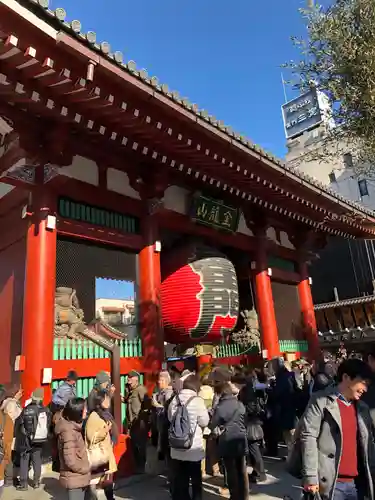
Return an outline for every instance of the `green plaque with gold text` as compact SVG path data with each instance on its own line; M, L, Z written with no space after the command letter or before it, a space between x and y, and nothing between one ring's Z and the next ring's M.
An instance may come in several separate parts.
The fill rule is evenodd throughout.
M234 208L219 201L203 196L195 196L193 199L191 211L191 218L196 222L213 228L232 232L236 232L238 227L240 213L239 209Z

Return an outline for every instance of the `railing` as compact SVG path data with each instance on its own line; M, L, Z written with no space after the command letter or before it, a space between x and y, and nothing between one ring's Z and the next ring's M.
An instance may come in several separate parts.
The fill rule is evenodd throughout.
M94 359L110 358L110 352L87 339L60 339L58 338L54 340L54 360L71 360ZM120 357L138 357L142 356L142 345L140 337L135 339L125 339L117 341L120 348Z
M256 354L259 352L255 346L247 350L245 346L235 343L228 343L226 344L221 344L216 347L216 358L233 357L243 355L252 354ZM308 352L308 342L305 340L280 340L279 343L280 351L292 353L297 352Z
M256 347L248 348L245 346L235 343L224 343L216 346L216 357L219 358L231 357L238 356L244 354L255 354L259 351Z
M109 358L110 354L107 350L86 339L79 340L65 339L55 339L54 344L54 360L72 360ZM257 354L257 348L246 349L246 347L235 343L219 344L216 349L216 357L221 358L239 356L243 354ZM117 341L120 348L120 357L124 357L129 358L142 356L142 345L140 337L132 340L126 339ZM306 340L279 340L280 352L308 352L308 344Z
M279 343L280 351L283 352L287 352L292 353L297 352L301 352L303 353L308 351L308 342L305 340L280 340Z

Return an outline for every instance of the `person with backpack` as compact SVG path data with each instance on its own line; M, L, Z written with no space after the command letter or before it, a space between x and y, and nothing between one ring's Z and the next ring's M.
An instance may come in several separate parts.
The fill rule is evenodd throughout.
M18 490L25 491L28 489L28 480L29 464L31 459L34 471L33 488L38 489L40 485L42 462L42 454L43 448L49 437L49 431L51 420L51 414L48 408L43 405L44 392L43 388L39 388L33 391L30 404L25 407L17 421L16 426L16 450L20 455L20 483L17 487Z
M368 406L360 400L366 391L372 376L369 366L360 359L349 359L342 362L337 371L337 385L328 387L322 391L313 394L306 410L298 425L295 436L295 441L287 462L288 472L295 477L302 479L303 488L308 495L319 495L325 500L359 500L366 497L370 500L374 500L375 456L375 448L371 417Z
M182 389L172 400L169 405L168 416L170 422L169 433L169 442L171 450L171 455L173 471L173 475L172 500L186 500L192 498L192 500L201 500L202 496L202 477L201 462L205 457L205 447L203 441L203 429L209 424L209 415L203 399L198 396L200 388L200 380L198 375L189 375L184 379ZM190 497L189 488L190 480L192 487L192 497Z

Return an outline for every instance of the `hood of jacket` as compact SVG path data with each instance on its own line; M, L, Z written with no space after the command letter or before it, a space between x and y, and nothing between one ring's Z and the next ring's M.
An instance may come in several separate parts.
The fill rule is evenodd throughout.
M81 432L82 428L82 423L72 422L74 421L69 421L62 417L57 422L55 428L55 434L58 436L65 432L73 432L71 431Z
M212 400L214 396L214 391L212 387L207 385L202 385L201 387L198 395L204 399L208 399Z
M187 402L190 398L194 397L198 397L198 394L194 391L190 389L182 389L178 394L178 396L180 400L183 404Z

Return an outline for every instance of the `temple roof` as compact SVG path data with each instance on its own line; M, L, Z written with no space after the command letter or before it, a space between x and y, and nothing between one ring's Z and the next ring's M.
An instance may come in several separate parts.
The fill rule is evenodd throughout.
M219 141L225 139L223 146L237 147L236 153L247 153L253 163L257 158L265 168L264 178L222 158L222 166L231 168L232 178L238 180L240 174L246 178L241 180L245 189L241 197L264 208L270 209L313 227L317 231L322 230L347 237L375 238L375 213L361 205L345 198L310 176L290 166L237 132L204 110L200 110L197 105L180 96L178 92L170 90L168 85L160 83L157 77L148 75L146 70L138 68L133 60L125 62L122 53L112 49L109 43L105 41L99 42L94 31L83 32L80 20L67 21L67 13L61 6L51 11L48 0L16 0L55 29L75 38L81 45L85 46L138 81L137 88L147 93L161 96L160 101L164 104L169 104L174 113L181 113L181 119L195 117L195 124L216 134ZM294 217L293 208L297 202L304 206L304 213L320 212L318 221L311 221L311 217ZM274 198L276 203L264 202L261 195L251 196L252 186L255 186L255 193L263 186L269 190L269 194ZM289 185L289 192L270 181L270 177L279 179ZM287 202L288 210L279 209L278 204L279 199ZM12 0L1 0L5 5ZM266 175L266 169L270 170L272 174ZM295 192L301 195L296 197ZM213 179L212 185L217 180Z
M375 302L375 295L371 295L369 296L357 297L349 299L340 300L327 303L318 304L314 306L314 310L317 311L351 306Z

